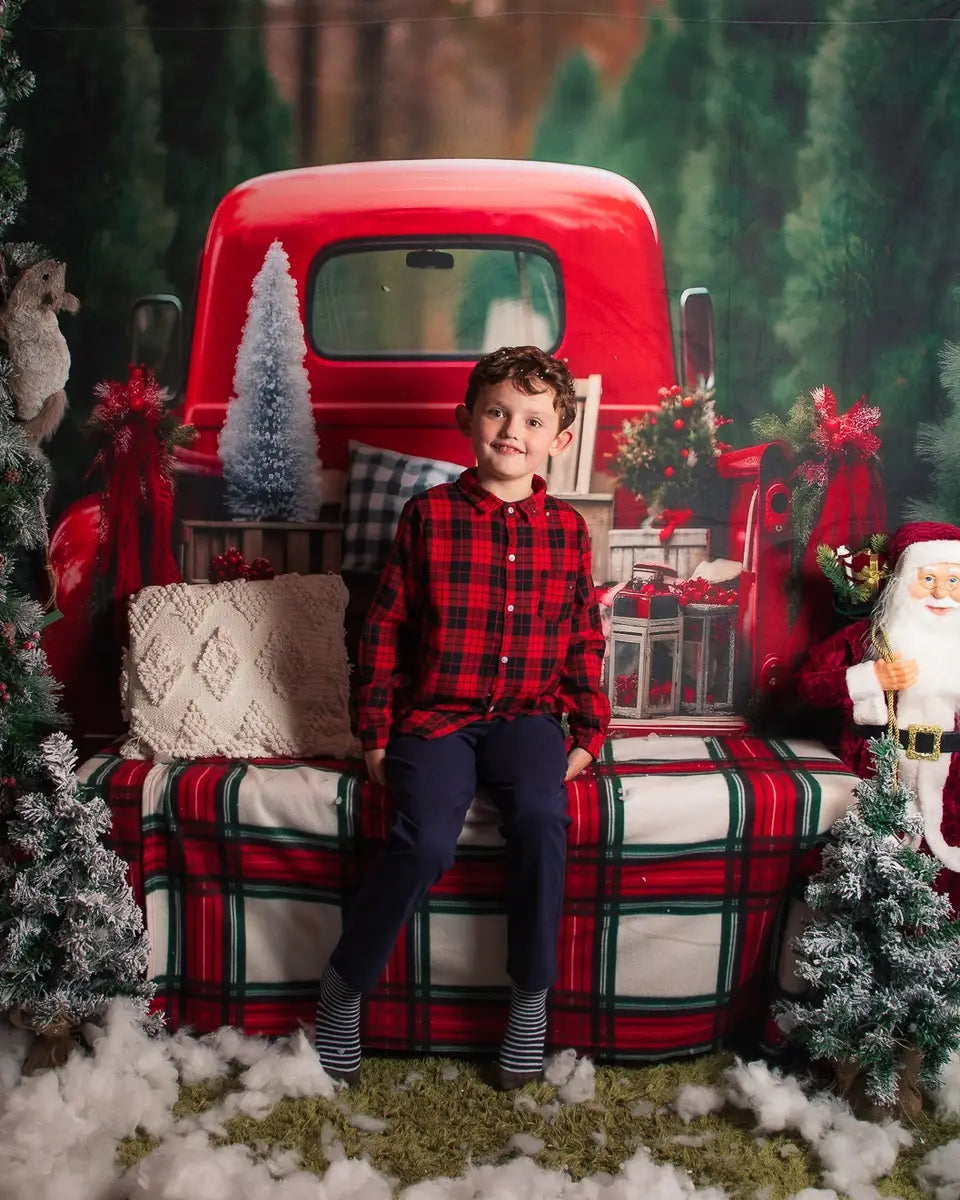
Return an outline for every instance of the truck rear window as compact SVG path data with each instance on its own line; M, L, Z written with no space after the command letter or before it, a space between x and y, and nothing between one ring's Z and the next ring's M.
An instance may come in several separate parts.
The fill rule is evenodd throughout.
M559 264L546 246L521 240L426 238L338 243L326 249L314 265L308 285L308 330L314 350L326 358L474 358L501 345L534 344L549 352L559 347L563 331L563 292Z

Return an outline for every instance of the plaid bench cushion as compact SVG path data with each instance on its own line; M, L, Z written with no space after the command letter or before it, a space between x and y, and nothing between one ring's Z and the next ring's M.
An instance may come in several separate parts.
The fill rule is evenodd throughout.
M786 899L810 868L814 844L849 804L856 779L818 743L735 737L617 737L609 739L597 764L568 785L572 821L561 935L560 978L552 997L551 1042L608 1060L654 1059L708 1050L747 1022L762 1022ZM189 1025L201 1033L231 1023L251 1033L280 1034L312 1018L319 976L340 930L340 902L373 865L390 823L384 795L360 777L356 763L195 761L158 764L100 756L86 763L82 773L102 790L114 812L113 845L125 858L152 937L151 972L158 986L157 1003L173 1027ZM364 1006L364 1042L368 1048L412 1053L493 1051L502 1033L508 984L505 974L505 871L495 813L480 797L470 810L454 866L407 925L380 984Z

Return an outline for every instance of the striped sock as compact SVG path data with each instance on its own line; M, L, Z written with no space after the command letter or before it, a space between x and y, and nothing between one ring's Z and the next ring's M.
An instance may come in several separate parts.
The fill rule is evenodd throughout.
M332 966L328 965L321 979L320 992L316 1015L315 1047L323 1068L339 1073L353 1072L359 1068L361 1053L359 1033L361 994L348 986Z
M500 1049L499 1064L504 1070L521 1073L534 1073L542 1070L543 1066L547 1021L546 1014L547 989L536 991L523 991L514 984L511 993L507 1029Z

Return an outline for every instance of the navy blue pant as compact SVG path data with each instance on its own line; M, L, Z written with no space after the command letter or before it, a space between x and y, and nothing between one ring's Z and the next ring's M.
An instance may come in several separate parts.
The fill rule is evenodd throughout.
M563 780L567 763L562 727L552 716L534 715L476 722L447 736L431 739L407 735L392 735L386 750L385 770L395 818L384 854L346 911L342 935L330 961L347 984L362 993L371 990L381 975L401 929L430 888L453 863L456 844L477 786L498 806L506 846L508 873L508 976L523 990L549 989L557 975L557 947L566 855L567 795Z

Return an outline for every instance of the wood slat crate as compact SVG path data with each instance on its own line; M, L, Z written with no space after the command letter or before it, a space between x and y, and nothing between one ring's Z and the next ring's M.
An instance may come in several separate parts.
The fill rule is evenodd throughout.
M286 573L313 574L339 570L342 530L342 525L335 522L253 522L185 519L180 522L179 564L184 582L207 581L211 559L234 545L239 549L248 563L260 556L270 561L278 574Z

